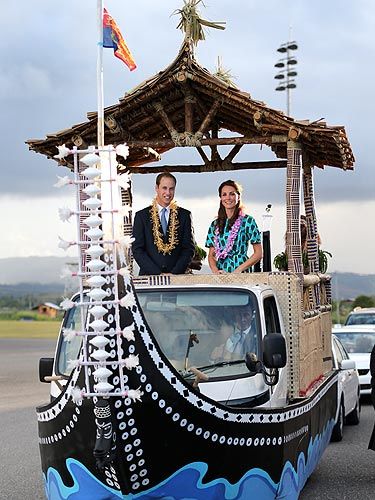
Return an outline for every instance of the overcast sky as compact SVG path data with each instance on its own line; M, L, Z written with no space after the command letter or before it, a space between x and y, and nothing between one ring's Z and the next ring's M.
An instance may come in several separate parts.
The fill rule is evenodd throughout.
M345 172L331 167L315 173L317 210L320 217L319 228L325 248L334 254L330 269L375 274L375 238L373 234L375 207L375 171L373 163L373 128L370 121L374 115L375 6L372 0L345 2L337 0L301 0L294 2L287 0L207 0L200 13L207 19L227 22L226 31L209 30L206 41L198 45L197 58L201 65L215 72L218 56L236 78L235 83L255 99L263 101L273 108L286 111L286 94L275 90L277 47L288 40L291 25L293 38L298 42L297 88L292 95L291 115L295 118L315 120L324 118L328 125L344 125L356 157L355 172ZM62 233L56 212L57 206L74 204L71 192L61 192L52 187L57 176L65 171L54 162L28 150L24 140L42 137L86 120L86 112L96 110L96 0L36 0L22 3L1 1L0 78L2 171L0 187L0 210L4 235L0 257L39 255L63 255L56 247L57 234ZM182 0L138 0L134 2L122 0L108 0L105 5L118 24L138 64L138 69L132 72L106 48L104 55L104 98L106 106L116 103L123 94L168 65L176 57L183 36L176 28L179 18L170 14L183 4ZM199 242L202 246L208 223L216 213L216 186L229 175L243 183L248 210L260 219L264 205L272 202L274 217L274 249L280 251L285 228L284 207L285 172L263 171L258 172L194 175L185 174L178 177L177 198L193 211ZM147 176L134 176L138 207L152 196L154 179ZM198 157L188 150L179 149L162 157L163 164L199 161ZM270 152L251 147L242 150L237 161L274 158Z

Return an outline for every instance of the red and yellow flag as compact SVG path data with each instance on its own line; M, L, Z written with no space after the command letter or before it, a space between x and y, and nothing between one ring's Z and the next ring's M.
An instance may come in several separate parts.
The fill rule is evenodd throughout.
M136 68L136 64L131 53L126 44L116 23L113 18L109 15L106 9L104 7L103 14L103 48L114 48L114 55L123 61L128 67L131 71Z

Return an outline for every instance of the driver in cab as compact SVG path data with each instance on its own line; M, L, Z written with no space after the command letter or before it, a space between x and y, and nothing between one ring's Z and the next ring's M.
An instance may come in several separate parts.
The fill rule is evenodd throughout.
M257 344L257 333L255 317L255 312L249 304L248 306L238 307L235 312L235 321L234 330L228 338L225 343L215 348L211 355L211 359L213 362L237 360L238 359L244 359L247 352L251 352L258 353Z

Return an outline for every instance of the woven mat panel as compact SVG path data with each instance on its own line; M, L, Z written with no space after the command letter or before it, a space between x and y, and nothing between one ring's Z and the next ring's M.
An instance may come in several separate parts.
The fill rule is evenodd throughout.
M300 383L300 393L303 394L310 388L314 381L318 380L323 374L323 349L322 345L321 320L320 316L315 317L304 320L300 333Z
M191 285L195 284L220 285L248 285L253 286L259 284L269 284L268 277L269 273L244 273L238 274L229 273L225 274L192 274L174 275L170 276L170 285Z
M288 385L288 394L291 399L298 398L300 393L299 372L299 332L303 325L302 312L302 293L299 279L297 275L290 273L270 273L269 278L269 282L276 294L280 306L286 335L288 356L289 360Z
M323 372L326 373L332 370L333 365L332 360L332 318L331 313L332 312L329 311L321 313L322 342L323 364Z

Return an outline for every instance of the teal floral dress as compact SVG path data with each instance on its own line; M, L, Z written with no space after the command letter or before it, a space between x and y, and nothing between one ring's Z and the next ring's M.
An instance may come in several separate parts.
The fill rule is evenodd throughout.
M217 269L232 272L249 258L247 254L249 243L254 244L261 243L261 236L255 220L251 215L244 215L241 226L239 229L236 239L233 245L232 249L226 257L221 259L217 259ZM215 247L215 229L216 221L213 221L209 228L205 245L208 248ZM219 236L220 247L224 248L230 233L228 229L228 221L227 219L223 234ZM244 272L251 272L251 268L249 268Z

